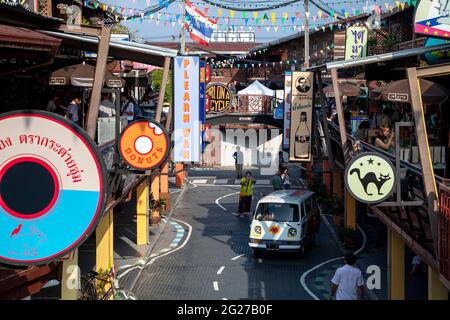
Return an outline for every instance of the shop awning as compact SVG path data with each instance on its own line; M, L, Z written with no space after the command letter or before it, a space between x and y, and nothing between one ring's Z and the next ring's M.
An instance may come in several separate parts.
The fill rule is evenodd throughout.
M178 50L169 49L145 44L142 44L128 41L116 40L111 40L110 42L109 55L118 59L139 62L155 66L164 67L164 58L168 57L172 58L177 56ZM67 33L51 31L40 31L51 36L59 38L63 40L63 44L83 50L93 52L97 52L99 40L98 38Z
M19 45L26 46L30 46L34 49L40 49L37 47L46 48L56 48L60 46L62 40L48 35L25 28L6 25L0 24L0 47L8 46L8 47L12 46L16 48Z

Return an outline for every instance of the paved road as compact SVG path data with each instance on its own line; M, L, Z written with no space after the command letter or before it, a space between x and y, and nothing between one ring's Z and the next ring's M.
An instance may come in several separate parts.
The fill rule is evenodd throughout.
M180 245L185 245L179 250L163 257L144 269L132 290L139 299L218 299L312 299L299 281L303 272L326 260L340 255L326 227L322 224L316 247L308 251L303 259L294 254L266 254L261 259L255 258L247 243L248 239L250 220L238 218L231 213L236 210L237 194L222 198L219 202L222 208L215 203L218 198L237 192L239 187L202 185L200 184L186 191L173 216L187 230ZM259 196L271 192L271 187L259 186L255 188L254 206ZM306 281L313 286L314 277Z

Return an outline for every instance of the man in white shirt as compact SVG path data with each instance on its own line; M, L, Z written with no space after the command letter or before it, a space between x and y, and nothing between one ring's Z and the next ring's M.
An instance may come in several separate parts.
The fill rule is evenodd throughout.
M331 281L331 297L336 294L336 300L358 300L358 294L360 299L363 299L364 282L361 270L353 266L356 261L356 257L353 253L349 253L345 255L345 260L346 264L344 266L337 269L335 274Z
M244 156L242 150L241 152L239 145L236 149L236 151L233 155L233 157L235 160L235 164L237 179L243 178L242 177L243 168L244 160Z
M81 97L75 97L68 106L68 115L69 119L78 124L80 124L79 119L79 110L81 103Z
M100 102L99 111L99 117L111 117L115 116L115 110L113 102L109 99L109 95L107 94L103 94L102 97L102 101Z
M131 102L129 98L127 95L123 95L121 96L122 106L121 111L122 115L126 115L127 117L128 123L131 123L134 119L134 105L132 101Z

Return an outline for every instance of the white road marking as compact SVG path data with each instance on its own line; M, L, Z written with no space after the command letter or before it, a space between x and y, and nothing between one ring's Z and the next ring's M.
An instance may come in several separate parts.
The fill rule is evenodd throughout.
M225 266L223 266L217 271L217 275L220 275L223 271L225 268Z
M228 183L228 179L215 179L213 183L214 184L226 184Z
M222 298L222 300L229 300L226 298Z
M245 256L245 254L241 254L241 255L236 256L230 260L234 261L244 256Z
M137 265L124 271L124 272L117 276L117 279L119 279L125 275L133 270L137 269L141 269L141 270L148 266L152 264L159 259L166 256L171 254L185 247L190 239L192 234L192 226L186 222L173 218L170 219L173 220L183 224L187 226L188 228L188 232L186 237L182 244L176 248L165 253L152 258L149 261L145 262L145 259L140 260Z
M222 210L227 211L229 211L219 203L219 201L227 197L241 193L239 192L234 192L229 194L228 194L218 198L215 201L216 205L218 205Z
M219 291L219 289L218 282L216 281L213 282L213 287L215 291Z
M193 179L192 182L194 184L205 184L209 181L206 179Z
M312 298L316 300L320 300L308 287L305 280L308 274L317 269L331 262L345 258L341 256L342 257L333 258L321 263L306 271L301 275L300 282L302 286L305 290ZM357 225L358 230L362 233L363 238L363 242L360 248L356 251L353 253L356 255L362 251L363 251L366 245L367 238L362 228L361 229L359 225Z
M239 186L240 182L240 179L235 179L234 183L235 185L238 184Z

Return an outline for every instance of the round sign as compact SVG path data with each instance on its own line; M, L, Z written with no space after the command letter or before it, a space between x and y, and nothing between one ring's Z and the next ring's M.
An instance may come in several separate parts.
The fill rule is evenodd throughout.
M95 144L82 129L63 117L46 112L26 110L8 113L0 115L0 236L0 262L17 265L33 265L44 264L67 255L71 251L84 242L94 230L103 213L106 196L105 167L100 154Z
M159 166L167 159L170 149L170 142L166 129L158 123L147 120L143 120L133 122L125 128L121 135L119 149L121 155L124 161L133 168L141 170L150 170Z
M210 83L206 88L206 92L209 108L209 112L224 112L230 108L232 94L230 92L227 86L219 83Z
M394 189L396 180L394 167L390 161L385 157L375 153L363 153L352 159L348 165L345 172L345 181L347 189L356 200L369 204L380 203L390 196Z

